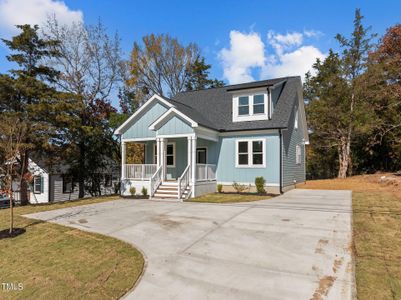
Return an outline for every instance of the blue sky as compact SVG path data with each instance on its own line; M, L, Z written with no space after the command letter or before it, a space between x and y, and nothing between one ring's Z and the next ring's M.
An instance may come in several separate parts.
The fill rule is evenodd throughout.
M386 28L400 21L401 1L251 1L171 1L87 0L67 0L63 1L47 0L0 0L0 34L4 37L10 37L12 24L19 22L29 23L33 22L40 23L45 19L45 11L55 11L57 16L67 22L73 19L83 19L86 24L94 23L100 18L111 33L117 31L121 36L124 53L128 56L134 41L139 41L142 36L151 33L167 33L184 43L195 42L199 45L208 63L212 64L212 75L229 83L234 83L284 75L302 75L310 66L316 57L324 57L329 48L338 48L334 37L337 32L348 35L351 31L355 8L361 8L366 25L371 25L375 33L383 34ZM4 72L11 67L4 58L7 52L4 46L0 46L0 72Z

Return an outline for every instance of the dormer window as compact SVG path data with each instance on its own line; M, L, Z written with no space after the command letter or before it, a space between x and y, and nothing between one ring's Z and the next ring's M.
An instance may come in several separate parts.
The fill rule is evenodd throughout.
M268 120L268 95L266 90L260 90L262 91L248 92L243 91L243 94L233 95L233 122L249 121L260 120Z
M238 115L249 115L249 96L242 96L237 99L239 99L238 108Z

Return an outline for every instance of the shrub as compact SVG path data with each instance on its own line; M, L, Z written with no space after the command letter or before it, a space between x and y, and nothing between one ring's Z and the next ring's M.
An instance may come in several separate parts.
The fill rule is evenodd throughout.
M143 186L141 191L143 196L145 196L145 198L148 194L148 193L147 189Z
M131 187L130 190L130 194L133 196L135 196L136 192L136 188L135 187Z
M235 189L237 193L240 193L246 190L247 188L247 186L245 185L240 184L236 182L235 181L232 185L234 189Z
M265 182L266 182L264 178L264 177L260 176L262 177L256 177L255 180L255 184L257 191L258 194L265 194L266 192L264 188Z
M218 193L222 193L223 185L222 184L218 184L217 187L217 189Z

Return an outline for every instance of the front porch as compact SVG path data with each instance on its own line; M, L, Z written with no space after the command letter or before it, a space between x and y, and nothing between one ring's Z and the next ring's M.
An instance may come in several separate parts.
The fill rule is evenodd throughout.
M218 153L217 148L217 141L212 141L192 135L148 138L131 140L122 139L122 195L130 195L130 188L135 186L136 194L141 194L142 188L146 188L151 198L173 198L181 200L213 192L216 190L216 165ZM131 146L136 143L135 147Z

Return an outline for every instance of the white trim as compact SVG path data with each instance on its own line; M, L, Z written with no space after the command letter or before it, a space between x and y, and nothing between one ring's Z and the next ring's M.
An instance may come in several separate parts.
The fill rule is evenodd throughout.
M195 137L195 133L190 133L192 134L181 134L165 135L157 135L157 138L172 138L189 137Z
M266 168L266 138L250 138L248 139L236 139L235 142L235 167L238 168ZM263 164L259 165L254 165L253 162L253 143L251 143L255 141L262 141L262 158ZM246 165L240 165L239 162L239 146L238 148L239 142L247 142L248 144L248 164Z
M216 142L218 142L219 138L218 139L219 132L200 126L195 130L198 137L204 139Z
M160 96L156 94L150 98L133 114L121 125L115 130L115 134L118 135L120 135L124 133L125 132L124 128L131 123L132 120L137 116L155 100L157 100L169 107L175 107L171 103L164 99Z
M297 105L295 108L294 124L295 131L296 130L298 130L299 124L299 113Z
M147 141L151 141L156 140L156 137L145 137L143 138L130 138L126 139L122 138L121 141L124 142L136 142Z
M268 93L266 88L259 91L243 91L239 93L233 94L232 109L233 115L232 121L235 122L251 121L260 120L269 120L268 109ZM254 97L257 95L263 95L264 99L264 112L262 113L255 114L253 110L254 110ZM245 115L239 115L239 97L248 97L249 114Z
M236 182L239 184L255 186L255 183L253 182ZM265 186L272 186L276 187L277 186L278 188L279 184L280 183L267 183L266 181ZM217 184L227 185L231 185L235 182L223 182L217 181Z
M191 127L198 127L198 123L193 120L181 112L176 109L176 108L173 107L171 108L163 114L148 127L149 129L154 131L159 129L158 125L163 122L166 117L167 119L170 115L174 114L182 118L191 124Z
M261 130L257 130L243 131L238 131L222 132L218 135L223 137L228 136L248 135L255 135L260 134L260 135L276 133L278 134L279 133L279 129L265 129Z

